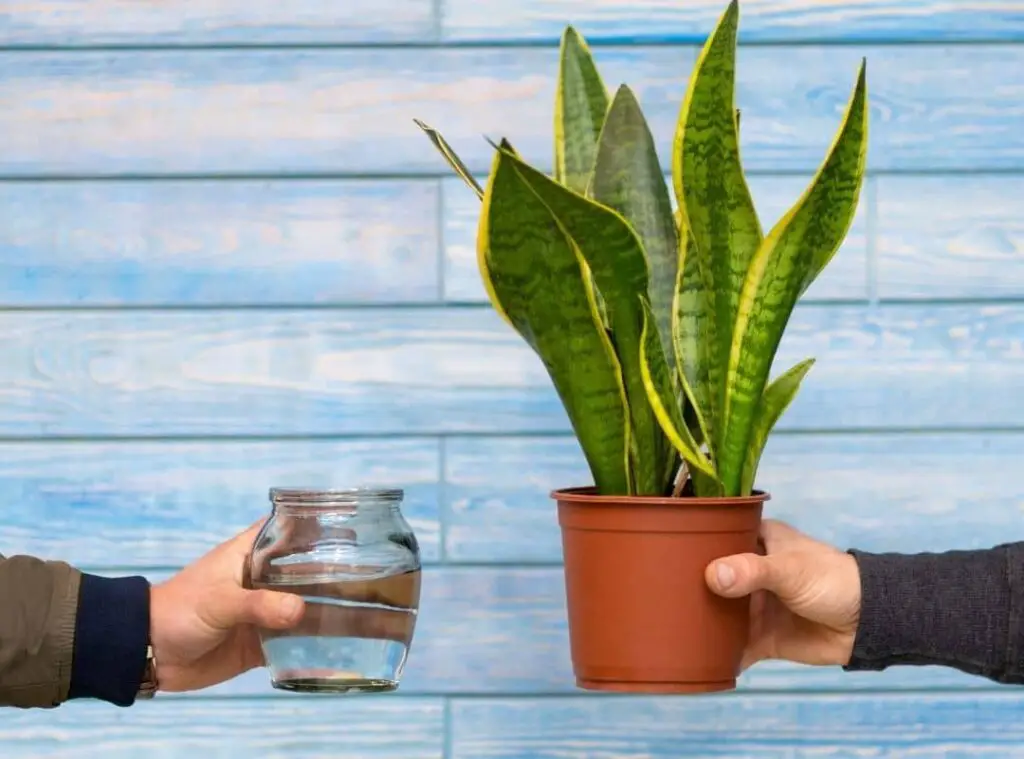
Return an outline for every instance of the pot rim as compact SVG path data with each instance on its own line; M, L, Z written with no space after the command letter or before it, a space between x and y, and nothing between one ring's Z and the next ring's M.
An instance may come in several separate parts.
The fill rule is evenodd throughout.
M769 492L755 490L748 496L714 497L672 497L656 496L600 495L595 494L596 486L578 486L556 489L550 492L550 498L560 502L583 505L630 506L699 507L736 507L762 504L772 498Z

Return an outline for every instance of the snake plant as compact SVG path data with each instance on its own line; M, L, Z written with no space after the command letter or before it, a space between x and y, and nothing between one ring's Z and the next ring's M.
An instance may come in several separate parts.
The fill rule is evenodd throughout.
M541 358L567 413L599 493L609 495L718 497L751 494L765 441L797 393L814 359L803 361L769 382L774 357L794 306L838 250L854 218L865 171L868 119L865 68L863 60L842 121L825 159L801 197L765 235L741 166L735 91L738 3L732 0L702 48L680 110L671 153L671 191L639 102L625 84L610 97L585 40L570 26L561 39L554 131L554 170L551 177L526 162L507 139L496 145L486 187L482 189L437 130L417 121L451 166L482 200L477 241L479 267L491 304Z

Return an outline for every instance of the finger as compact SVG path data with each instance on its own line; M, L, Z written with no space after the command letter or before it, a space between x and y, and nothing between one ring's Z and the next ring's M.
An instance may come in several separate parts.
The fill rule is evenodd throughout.
M262 517L253 523L245 530L228 541L227 544L236 550L241 550L247 553L251 550L253 544L258 534L268 519L266 517Z
M710 589L718 595L728 598L742 597L759 590L766 590L777 592L778 587L783 580L779 575L777 564L772 557L749 553L735 555L714 561L707 566L705 572L705 579Z
M779 520L765 519L761 525L759 542L763 543L768 554L775 553L785 546L805 540L806 536L788 524Z
M232 600L225 603L212 614L215 624L222 629L230 629L238 625L247 624L270 629L288 629L294 627L302 618L305 606L302 598L294 594L264 590L239 590L232 594Z
M242 672L247 671L254 668L266 666L266 662L262 646L261 647L259 637L255 629L250 627L241 634L241 643L243 652L242 659Z
M394 641L406 644L412 639L416 624L416 617L407 610L394 610L377 609L371 614L367 614L364 609L322 604L308 604L303 617L304 628L311 630L343 630L347 636L362 638Z
M744 672L750 667L760 662L771 658L770 645L770 641L764 636L749 642L743 653L740 666L740 672Z
M261 544L257 547L256 540L262 529L267 526L266 520L262 523L258 522L255 526L237 538L238 544L236 555L241 554L243 561L256 576L264 576L268 564L292 551L297 543L301 543L308 537L298 533L300 520L285 520L268 529ZM309 540L313 540L314 536L309 536Z
M744 650L740 666L740 672L744 671L753 665L769 657L770 647L767 613L769 606L769 596L762 592L755 592L750 599L750 626L747 644Z

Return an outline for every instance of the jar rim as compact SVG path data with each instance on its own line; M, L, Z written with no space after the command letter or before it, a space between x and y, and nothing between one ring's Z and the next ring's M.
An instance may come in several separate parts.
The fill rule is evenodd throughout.
M294 506L311 505L339 505L372 502L394 502L404 498L404 490L399 488L369 487L338 488L322 489L286 487L272 487L269 491L270 500L274 503Z

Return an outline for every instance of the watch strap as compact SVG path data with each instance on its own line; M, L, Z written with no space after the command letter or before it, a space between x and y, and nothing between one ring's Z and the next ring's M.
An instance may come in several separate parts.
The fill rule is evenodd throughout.
M152 645L150 643L146 650L146 661L141 684L138 692L136 696L137 699L152 699L155 695L158 688L158 684L156 674L156 662Z

